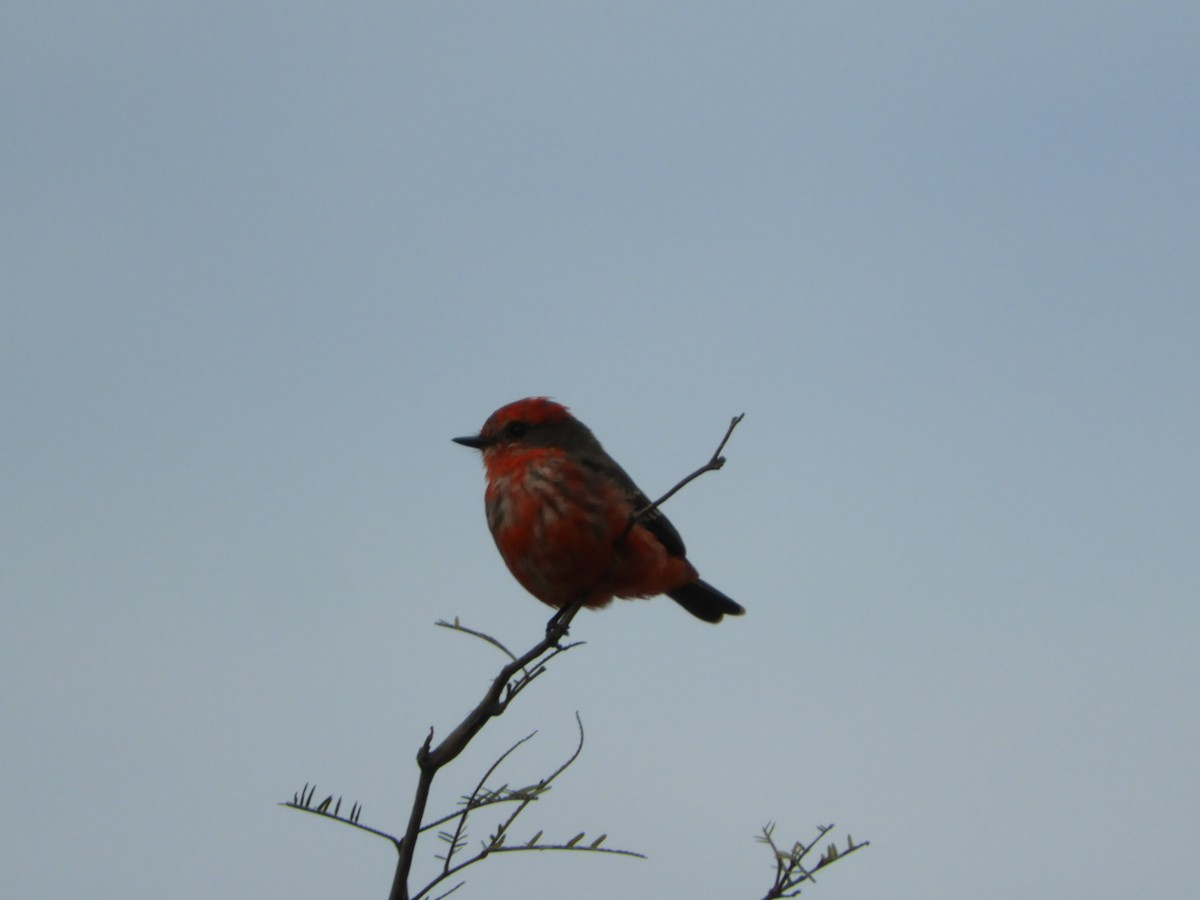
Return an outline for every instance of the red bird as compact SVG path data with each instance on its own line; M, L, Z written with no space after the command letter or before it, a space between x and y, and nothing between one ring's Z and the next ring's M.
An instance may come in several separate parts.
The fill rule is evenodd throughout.
M501 556L516 579L540 601L559 609L582 597L584 607L601 608L615 598L643 598L665 593L698 618L716 623L725 615L743 615L742 606L704 581L688 560L681 536L657 507L630 524L633 514L651 503L622 468L605 452L590 430L570 414L566 407L547 398L535 397L512 402L491 414L478 435L452 439L456 442L482 451L487 481L485 505L488 524Z

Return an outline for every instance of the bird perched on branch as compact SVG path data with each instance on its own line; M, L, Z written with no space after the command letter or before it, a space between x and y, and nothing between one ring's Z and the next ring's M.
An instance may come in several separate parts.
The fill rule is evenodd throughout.
M695 616L710 623L745 612L740 605L704 581L686 557L685 545L673 525L601 446L594 434L562 405L542 396L512 402L491 414L478 435L454 438L454 442L481 450L486 473L485 507L488 524L500 553L515 578L540 601L559 609L583 597L583 606L600 609L616 598L642 598L665 593Z

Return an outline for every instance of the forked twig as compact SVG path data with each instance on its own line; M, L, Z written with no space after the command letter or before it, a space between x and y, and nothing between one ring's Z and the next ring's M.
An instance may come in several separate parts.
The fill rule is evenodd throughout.
M776 843L773 836L774 823L768 823L756 840L769 846L774 854L775 868L774 881L762 900L779 900L798 896L801 892L799 887L802 883L815 884L814 873L862 848L870 845L869 840L857 843L848 835L845 849L839 851L836 844L830 843L815 865L810 870L804 866L804 859L825 837L835 826L818 826L818 835L809 843L795 842L790 850L783 850Z
M517 808L504 819L489 836L475 855L456 864L451 864L452 857L462 845L466 819L472 798L468 798L468 809L459 812L460 823L454 834L445 836L449 848L444 859L443 871L423 888L413 894L414 900L421 900L439 883L492 854L504 852L553 851L593 852L645 858L644 853L600 846L607 837L605 833L585 844L583 831L566 842L549 843L542 840L543 832L539 831L527 843L507 843L511 827L521 813L549 789L552 782L576 761L582 751L584 739L583 727L577 712L576 717L579 730L579 741L573 754L548 776L529 788L512 794L518 804ZM506 756L529 738L525 738L507 751Z
M554 655L574 645L560 646L559 642L567 633L571 622L587 597L582 597L561 609L552 619L542 640L520 657L514 659L503 667L481 701L452 732L434 748L432 728L417 754L419 777L407 828L398 845L399 857L389 900L410 900L408 884L417 838L421 828L432 782L438 770L456 758L491 718L502 714L517 693L539 674L536 670L531 674L527 672L514 688L512 678L547 653Z
M733 417L722 439L709 461L682 479L656 500L637 510L632 514L623 531L617 540L618 545L624 540L637 522L657 509L664 503L685 486L706 472L720 470L727 460L721 454L736 427L746 416L742 413Z

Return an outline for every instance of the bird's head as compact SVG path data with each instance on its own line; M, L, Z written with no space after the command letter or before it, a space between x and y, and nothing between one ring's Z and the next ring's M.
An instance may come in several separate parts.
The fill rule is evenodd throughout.
M528 448L569 447L585 435L590 438L590 432L572 416L566 407L546 397L530 397L510 403L497 410L489 417L478 435L453 438L454 442L486 452Z

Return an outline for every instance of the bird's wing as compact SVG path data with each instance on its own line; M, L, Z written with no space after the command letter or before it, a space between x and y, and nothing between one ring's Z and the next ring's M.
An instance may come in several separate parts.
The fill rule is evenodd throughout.
M582 461L585 466L599 472L618 484L622 488L634 511L640 510L650 505L651 501L637 486L626 472L602 450L600 456L586 456ZM682 558L686 556L686 549L681 536L660 508L656 507L639 518L640 525L655 536L671 556Z
M681 536L660 508L656 507L640 518L641 525L653 534L664 546L671 556L682 558L686 556L686 549ZM632 499L635 510L643 509L652 502L639 489Z

